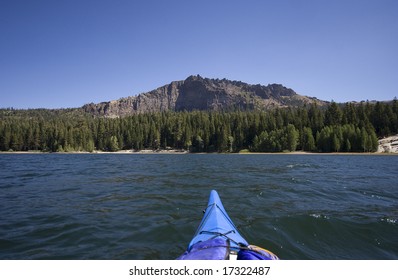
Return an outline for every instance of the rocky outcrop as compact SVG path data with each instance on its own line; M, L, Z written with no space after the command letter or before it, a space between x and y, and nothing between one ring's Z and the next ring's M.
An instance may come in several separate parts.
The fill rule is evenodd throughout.
M96 104L93 103L82 106L85 111L98 116L115 117L126 116L139 113L169 111L216 110L231 110L235 109L248 110L253 110L257 109L262 110L278 107L297 106L315 102L321 105L326 103L317 99L299 95L292 90L279 84L272 84L267 86L259 85L252 85L238 81L202 78L200 75L188 77L185 81L176 81L152 91L135 96L132 96L113 101Z
M381 139L377 142L379 142L378 151L376 152L383 153L398 153L398 135L394 135L396 136L392 136L385 138Z

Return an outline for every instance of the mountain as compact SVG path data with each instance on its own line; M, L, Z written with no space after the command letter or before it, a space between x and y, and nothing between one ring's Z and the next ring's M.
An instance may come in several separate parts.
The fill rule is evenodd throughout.
M182 111L205 110L209 111L214 110L218 111L239 109L244 110L264 110L279 107L300 106L315 102L319 105L324 105L326 102L313 98L300 95L290 89L278 84L271 84L267 86L259 85L251 85L243 82L237 81L204 78L198 75L196 76L190 76L186 79L182 81L174 81L167 85L158 88L149 92L112 101L96 104L92 103L82 106L85 112L99 116L114 117L119 117L131 115L139 113L169 111Z

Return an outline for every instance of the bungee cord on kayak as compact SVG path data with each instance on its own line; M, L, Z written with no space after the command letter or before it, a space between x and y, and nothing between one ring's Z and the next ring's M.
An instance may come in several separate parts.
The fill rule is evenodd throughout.
M214 232L206 231L202 231L198 234L211 234L216 235L210 239L213 239L219 237L224 237L229 240L229 241L234 243L238 245L239 246L243 245L245 244L239 243L235 241L231 238L227 236L230 233L235 233L235 230L232 230L226 233Z

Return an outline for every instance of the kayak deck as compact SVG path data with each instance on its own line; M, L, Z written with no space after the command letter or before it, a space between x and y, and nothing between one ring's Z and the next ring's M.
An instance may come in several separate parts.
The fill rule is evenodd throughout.
M205 241L212 238L219 237L229 240L233 245L238 246L242 245L245 246L249 245L248 243L240 234L225 210L218 194L215 190L211 190L210 196L208 204L201 222L193 238L189 244L188 249L198 242Z
M241 236L236 227L228 215L217 192L213 189L210 194L209 200L200 224L185 253L178 258L183 260L192 259L196 260L231 259L278 259L278 257L271 252L256 246L251 245Z

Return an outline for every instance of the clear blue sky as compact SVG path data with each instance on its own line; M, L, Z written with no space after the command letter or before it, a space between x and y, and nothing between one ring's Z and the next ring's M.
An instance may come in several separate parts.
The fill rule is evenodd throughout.
M112 100L148 91L175 80L182 80L194 73L205 77L238 80L253 84L281 83L301 94L339 102L369 100L388 100L398 96L398 1L393 0L355 1L347 0L279 1L255 0L236 1L198 0L138 1L30 0L0 0L0 107L29 108L51 108L80 107L86 103Z

